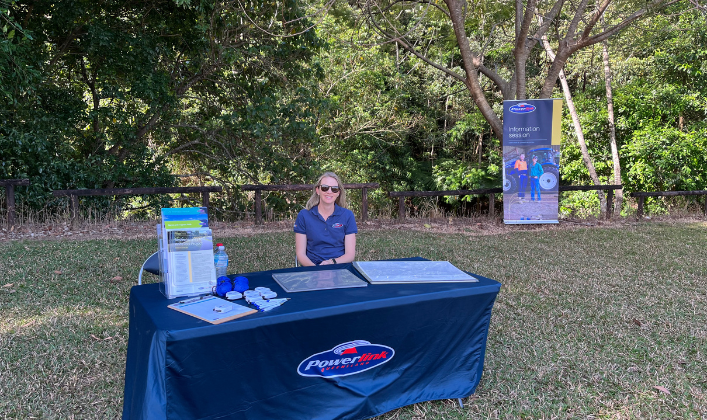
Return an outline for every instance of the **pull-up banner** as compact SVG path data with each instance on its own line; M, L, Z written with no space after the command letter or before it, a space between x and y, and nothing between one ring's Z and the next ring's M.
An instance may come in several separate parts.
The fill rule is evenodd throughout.
M558 223L558 195L562 107L563 101L559 99L544 99L540 100L522 100L504 101L503 126L503 183L504 223L511 224Z

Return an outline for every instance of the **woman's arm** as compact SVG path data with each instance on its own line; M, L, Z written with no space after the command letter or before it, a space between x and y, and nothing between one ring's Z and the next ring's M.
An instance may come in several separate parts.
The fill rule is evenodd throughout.
M307 238L305 234L299 233L295 233L295 240L296 256L298 260L302 266L314 266L315 264L308 258L306 254Z
M355 258L356 250L356 233L345 235L344 242L345 251L344 255L335 258L337 264L342 263L346 263L353 262ZM320 265L324 265L333 264L333 261L330 259L321 262Z

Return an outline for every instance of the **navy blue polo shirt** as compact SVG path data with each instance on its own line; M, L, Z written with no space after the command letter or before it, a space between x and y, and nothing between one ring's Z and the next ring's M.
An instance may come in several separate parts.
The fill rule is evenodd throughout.
M342 256L345 252L344 237L349 234L353 234L357 233L357 227L354 215L350 210L341 207L335 204L335 209L332 215L325 221L318 211L318 205L309 210L305 209L301 210L296 219L293 232L307 235L306 255L316 266L325 260Z

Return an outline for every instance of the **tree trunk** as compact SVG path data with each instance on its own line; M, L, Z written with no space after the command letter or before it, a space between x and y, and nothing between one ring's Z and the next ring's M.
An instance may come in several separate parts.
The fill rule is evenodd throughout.
M479 81L478 71L479 71L474 55L471 50L470 43L465 31L465 18L464 9L466 6L464 0L446 0L447 5L463 63L463 67L466 76L465 83L473 101L489 124L498 139L503 139L503 125L501 120L495 113L493 109L486 99L484 92Z
M483 149L483 131L479 134L478 147L478 163L480 164L482 163Z
M516 35L514 52L513 52L515 64L515 90L516 96L514 99L522 100L527 99L526 68L527 61L535 41L527 43L531 23L533 18L537 0L528 0L524 10L523 0L516 0Z
M605 79L608 117L608 122L610 133L610 142L612 155L614 184L619 186L622 182L621 175L621 169L616 138L612 88L611 83L612 80L608 48L608 40L603 41L603 58ZM620 215L623 198L623 190L615 190L616 198L614 206L614 213Z
M601 185L594 166L590 158L579 119L564 72L564 70L560 70L559 75L564 94L572 119L578 141L581 151L583 160L592 180L595 185ZM600 211L602 216L605 216L606 210L606 198L603 190L597 191L600 202ZM551 60L555 60L555 56L546 37L542 37L542 44Z

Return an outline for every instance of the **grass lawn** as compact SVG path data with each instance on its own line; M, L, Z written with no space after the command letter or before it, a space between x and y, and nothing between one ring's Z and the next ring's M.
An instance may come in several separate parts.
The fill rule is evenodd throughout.
M379 419L446 419L515 418L707 419L707 223L645 223L615 227L529 230L520 228L486 236L400 230L362 230L358 237L359 260L420 256L435 260L449 260L459 268L501 281L503 285L493 311L483 378L474 396L466 399L463 410L453 401L438 401L412 405L383 415ZM116 418L121 415L128 328L128 295L137 278L137 269L156 246L154 240L84 240L0 242L0 418ZM223 238L233 262L230 273L289 267L293 265L293 235L289 231Z

